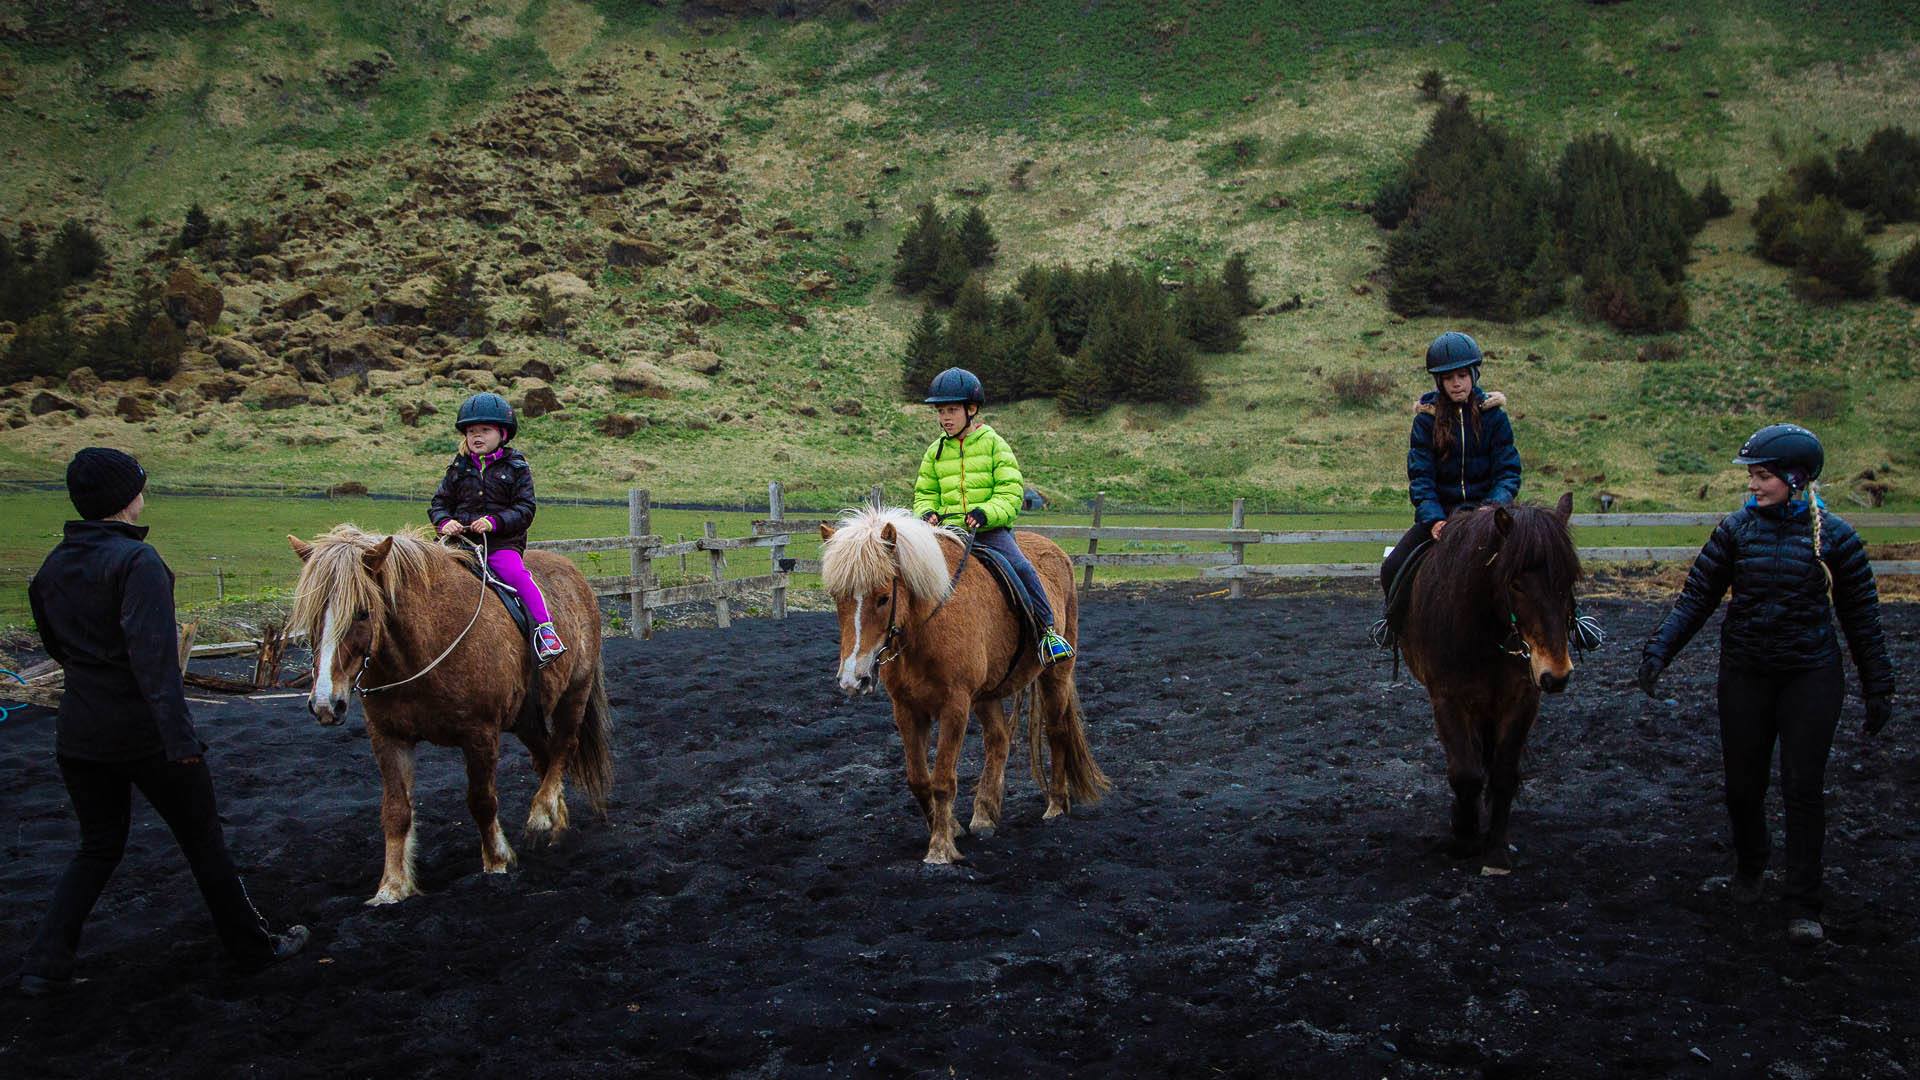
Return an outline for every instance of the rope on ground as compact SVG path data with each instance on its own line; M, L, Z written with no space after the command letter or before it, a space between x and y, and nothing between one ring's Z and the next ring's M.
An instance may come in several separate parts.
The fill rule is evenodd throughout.
M14 710L26 708L27 704L15 704L13 705L0 705L0 722L4 722ZM9 676L21 685L27 685L27 680L18 673L8 669L0 669L0 675Z

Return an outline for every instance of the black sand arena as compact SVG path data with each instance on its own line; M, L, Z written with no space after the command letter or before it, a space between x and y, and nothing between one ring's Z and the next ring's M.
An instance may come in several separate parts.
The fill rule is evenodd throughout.
M926 833L902 777L898 743L884 699L841 700L832 683L836 632L823 614L609 644L619 774L610 821L582 814L559 850L528 850L511 877L483 879L456 752L424 748L417 793L422 897L388 909L363 908L379 876L378 779L360 725L320 729L296 699L199 709L231 842L258 903L274 917L313 925L309 952L256 978L228 975L183 860L143 803L128 858L88 927L80 971L92 981L57 1002L0 998L0 1072L13 1076L982 1076L1079 1075L1582 1076L1909 1076L1919 1069L1920 727L1905 707L1879 742L1862 743L1852 700L1829 769L1829 944L1803 953L1786 945L1780 908L1738 909L1705 881L1728 870L1709 629L1662 683L1679 705L1653 704L1626 686L1656 609L1632 603L1592 604L1615 638L1542 713L1514 820L1515 874L1491 879L1442 852L1449 794L1423 691L1386 684L1387 665L1362 644L1372 599L1319 591L1234 605L1168 593L1086 606L1080 679L1096 755L1117 786L1107 801L1046 825L1017 740L1004 829L990 839L962 836L963 867L924 868ZM30 710L1 724L0 948L17 958L77 834L52 762L50 715ZM1920 676L1920 609L1888 605L1889 639L1908 682ZM501 764L503 819L516 831L533 789L523 749ZM963 766L962 821L981 753L974 733Z

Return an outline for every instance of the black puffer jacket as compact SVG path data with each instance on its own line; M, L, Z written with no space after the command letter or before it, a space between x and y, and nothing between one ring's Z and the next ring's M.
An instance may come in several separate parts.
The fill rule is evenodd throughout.
M530 467L520 452L509 449L493 454L482 469L471 455L460 452L451 463L430 505L429 516L436 529L452 518L466 525L482 517L491 517L495 525L487 540L491 549L524 551L527 533L535 517L536 505Z
M1893 693L1895 676L1880 622L1876 586L1864 546L1853 528L1832 512L1821 511L1821 556L1832 576L1831 602L1826 577L1815 563L1812 517L1805 503L1794 502L1767 507L1747 506L1725 517L1704 545L1670 614L1645 645L1644 654L1667 665L1705 623L1730 587L1733 593L1722 628L1722 663L1735 667L1768 670L1803 670L1834 662L1839 656L1832 615L1837 610L1867 698Z

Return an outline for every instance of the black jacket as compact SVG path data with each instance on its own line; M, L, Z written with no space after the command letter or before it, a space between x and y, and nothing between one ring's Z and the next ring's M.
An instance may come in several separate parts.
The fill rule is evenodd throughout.
M54 549L34 576L29 589L32 612L46 651L65 668L65 685L59 710L56 743L60 755L95 761L132 761L163 753L172 761L198 755L206 749L196 734L184 697L172 592L174 576L155 549L144 542L148 529L118 521L68 521L63 542Z
M448 468L431 503L428 516L437 530L448 519L456 519L465 525L485 516L494 518L494 530L487 535L490 549L524 551L527 533L535 517L536 509L531 469L519 451L508 449L486 463L484 472L467 452L458 453Z
M1515 447L1512 426L1504 407L1505 395L1490 395L1476 387L1470 397L1479 419L1477 438L1474 429L1456 418L1459 428L1447 459L1441 460L1435 453L1434 429L1440 393L1430 390L1419 401L1410 435L1408 459L1409 497L1416 510L1416 524L1427 525L1446 518L1455 509L1467 503L1512 504L1521 487L1522 463Z
M1702 627L1730 587L1733 593L1722 627L1722 663L1737 668L1802 671L1839 660L1832 613L1837 612L1867 698L1894 692L1894 671L1880 623L1877 590L1865 548L1854 529L1832 512L1822 511L1822 558L1833 578L1829 601L1827 577L1815 564L1811 516L1805 503L1787 503L1767 507L1747 506L1730 514L1717 526L1700 553L1670 614L1645 645L1644 654L1667 664Z

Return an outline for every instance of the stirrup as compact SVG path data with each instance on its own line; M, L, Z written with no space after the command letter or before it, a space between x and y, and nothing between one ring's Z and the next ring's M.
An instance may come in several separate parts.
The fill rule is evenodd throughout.
M1049 631L1042 637L1041 650L1043 662L1048 665L1060 662L1075 655L1073 647L1055 631Z
M1606 639L1605 631L1593 616L1580 614L1573 619L1570 630L1576 645L1580 650L1589 652L1598 650L1604 643Z
M1393 630L1386 618L1381 618L1374 623L1369 631L1369 636L1372 642L1378 649L1385 650L1392 649L1397 641L1397 635Z
M538 664L543 667L568 651L551 623L543 623L536 627L533 634L535 654Z

